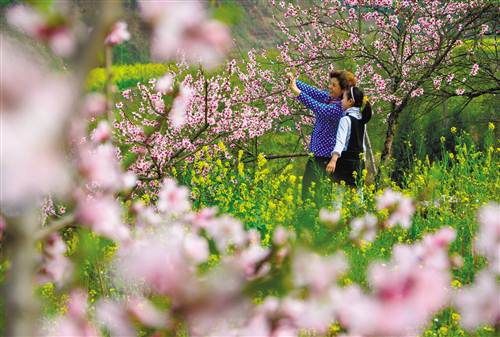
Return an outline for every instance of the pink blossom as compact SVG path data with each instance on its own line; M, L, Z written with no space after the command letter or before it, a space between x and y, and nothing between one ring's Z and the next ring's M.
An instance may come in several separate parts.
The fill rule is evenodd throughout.
M104 95L100 93L90 93L85 97L84 108L84 115L89 118L96 117L105 113L107 104L106 99Z
M466 89L460 88L459 88L455 90L456 94L460 96L464 94L465 90Z
M121 188L121 169L115 153L114 147L110 144L106 143L93 148L86 145L81 146L79 162L79 169L83 177L87 178L89 183L94 184L101 189L113 191Z
M160 212L164 212L168 214L179 215L185 213L191 209L191 203L189 199L189 190L184 186L178 186L176 181L171 178L166 178L163 183L162 187L158 195L159 200L157 205Z
M212 68L220 63L232 44L230 37L228 28L219 22L207 20L205 11L200 2L195 1L178 3L141 1L139 4L142 16L154 26L152 45L152 53L156 58L163 59L171 59L175 57L179 51L184 55L189 62L201 62L206 68Z
M479 231L475 242L475 246L478 252L488 258L489 264L492 270L498 274L500 274L500 205L492 202L480 209L478 213L478 217L480 225Z
M11 25L31 36L35 36L44 24L44 18L37 12L30 7L23 5L18 5L9 9L6 13L7 22Z
M77 42L75 37L73 33L69 29L65 28L60 28L50 35L48 42L50 47L54 53L60 56L64 57L68 57L72 55L76 48Z
M328 211L327 209L323 208L322 208L319 213L319 217L320 221L332 226L336 225L339 221L341 216L340 210L332 211Z
M4 217L2 216L0 216L0 242L3 238L3 234L6 229L7 225L7 224Z
M45 336L50 337L58 336L63 337L73 336L90 337L97 337L101 335L94 325L86 318L87 292L80 289L72 290L67 307L68 305L68 310L65 316L60 316L48 324Z
M127 310L130 316L136 319L144 325L148 327L163 328L167 326L168 322L168 318L167 314L162 312L155 307L151 302L143 298L133 297L127 304Z
M438 78L440 77L436 78L433 81L434 86L436 90L439 90L441 86L442 80L442 78Z
M102 300L96 304L96 315L98 322L102 325L106 326L110 331L112 336L120 337L122 336L126 337L131 336L129 337L136 336L136 332L129 319L126 311L124 305L114 301Z
M195 259L189 258L195 255L188 246L187 250L183 248L184 236L184 229L174 226L166 229L165 233L157 232L148 235L141 239L133 241L130 245L121 247L118 253L116 262L120 275L124 276L125 281L134 284L142 285L158 294L167 295L171 297L175 303L184 301L191 296L195 296L197 287L195 281Z
M354 334L381 335L416 335L419 329L432 317L433 313L447 305L448 295L448 290L450 279L448 270L438 270L420 265L417 255L410 246L397 246L394 251L393 261L388 265L380 263L370 265L369 276L370 283L374 289L374 296L367 296L359 292L352 293L353 298L349 298L350 308L341 308L341 321L345 321L349 331ZM345 302L347 298L343 294Z
M475 63L472 68L470 74L472 76L476 76L479 70L479 65L476 63Z
M137 177L135 173L128 171L122 175L122 185L124 190L129 190L136 186L137 182Z
M17 5L10 8L6 13L7 21L13 26L30 36L47 42L51 48L57 55L65 57L69 56L74 52L76 45L76 37L74 32L67 27L65 22L57 22L58 26L54 26L54 21L51 22L49 16L42 16L41 14L30 7L22 5ZM59 3L55 6L57 11L63 10L62 9Z
M66 245L60 236L56 233L53 233L47 240L44 247L44 256L41 270L39 271L38 280L41 283L54 282L60 287L68 280L72 273L72 266L68 258L64 256L66 249Z
M377 229L376 226L378 222L377 218L373 214L369 213L362 218L355 218L351 223L351 227L352 229L350 235L351 239L360 239L368 241L373 242L377 233Z
M414 90L411 93L411 97L418 97L422 95L423 95L424 91L424 89L422 88L418 88Z
M172 75L173 74L168 73L163 76L157 80L156 85L156 90L164 94L167 93L171 93L173 90L174 79Z
M82 224L89 226L90 229L99 234L120 242L125 242L129 240L130 236L130 232L127 226L122 223L121 216L121 209L118 201L114 200L112 196L107 195L101 196L82 196L77 197L78 200L77 217Z
M275 230L273 234L273 243L280 246L285 244L290 236L290 234L286 229L281 226L278 226Z
M194 214L193 213L189 219L192 223L195 228L200 229L205 229L213 225L214 225L214 221L216 221L217 208L215 207L211 207L209 208L205 208L201 209L198 213Z
M108 36L106 37L105 42L107 44L113 46L120 44L130 39L130 34L127 29L127 23L123 21L119 21L114 24L112 29Z
M456 294L454 302L461 315L461 323L464 328L472 330L480 327L484 325L496 326L500 321L500 288L494 274L487 271L482 271L477 276L473 285L459 289Z
M246 241L246 234L243 227L242 223L238 220L234 218L227 215L222 215L224 216L219 217L216 222L212 223L210 227L206 228L207 232L214 240L216 244L218 250L222 253L226 252L227 248L232 245L239 247L243 245Z
M310 287L311 290L315 293L321 293L327 290L331 285L335 283L337 278L346 270L347 266L344 256L341 254L323 257L316 254L300 250L295 253L293 261L293 276L295 285L299 287L304 286Z
M61 141L64 134L65 121L67 120L71 105L75 99L73 83L66 78L56 77L51 74L36 60L28 58L17 45L13 44L7 37L2 36L2 56L0 82L1 97L0 102L2 121L0 128L3 143L0 149L0 183L2 190L0 197L0 203L3 207L23 207L33 202L43 194L52 193L59 195L65 192L69 184L68 166L65 154L61 147Z
M192 90L188 86L181 84L178 95L175 99L170 113L169 118L174 128L178 128L182 126L186 123L186 110L191 100L193 94Z
M189 233L184 236L183 245L184 251L188 259L189 259L195 263L201 263L207 261L209 254L209 249L208 242L203 238L195 234Z
M253 244L250 245L237 254L233 262L241 269L246 277L250 279L260 276L266 273L268 270L262 269L264 268L257 269L257 265L268 256L270 250L261 246L259 241L259 243Z
M385 209L389 209L391 212L389 217L386 222L386 226L391 227L398 223L405 228L409 228L411 225L411 218L415 210L415 208L411 199L402 195L401 193L392 191L391 189L386 189L383 194L376 197L377 207L380 210Z
M111 139L111 130L107 121L102 120L98 123L97 127L93 130L92 135L91 137L93 142L97 144L99 143L103 143Z

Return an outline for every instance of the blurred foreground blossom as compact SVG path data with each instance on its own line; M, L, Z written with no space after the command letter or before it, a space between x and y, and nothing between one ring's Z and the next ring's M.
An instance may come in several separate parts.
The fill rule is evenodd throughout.
M39 271L38 280L40 283L55 282L60 288L72 273L72 266L68 258L64 256L66 249L66 245L57 232L50 235L45 244L43 252L43 262L41 270Z
M70 336L89 337L96 337L101 336L98 330L88 319L86 314L87 306L87 295L86 291L80 289L76 289L71 292L67 307L68 305L68 310L65 315L60 316L46 326L46 331L44 335L48 337L66 337Z
M169 118L174 128L180 128L185 124L187 120L186 111L190 103L191 103L194 92L190 87L184 84L181 84L178 95L175 99L170 113Z
M87 179L89 184L102 190L109 191L116 191L122 188L122 173L118 159L115 152L115 148L109 143L104 144L100 144L94 147L89 144L82 144L79 149L79 159L78 163L79 169L83 177ZM105 138L109 139L109 129L107 129L106 122L102 122L94 132L92 137L96 142Z
M334 283L347 269L347 263L343 254L339 254L332 256L328 256L324 257L319 255L302 250L298 250L295 254L293 264L293 276L295 285L299 287L304 286L308 287L313 292L318 293L322 293L326 291L332 283Z
M167 73L157 80L156 85L156 90L162 94L171 93L173 89L174 79L173 75L169 73Z
M319 213L319 217L320 221L332 226L337 224L340 220L341 216L340 210L330 211L324 208L322 208Z
M139 322L146 327L162 328L166 327L168 323L168 317L166 313L163 313L155 307L146 299L138 297L134 297L124 302L106 300L102 300L97 303L96 310L97 321L101 324L107 327L110 331L112 336L137 336L137 332L132 323L134 321Z
M441 309L448 303L450 278L448 266L441 266L437 268L421 259L419 245L413 246L402 245L394 247L393 258L389 264L381 263L374 263L369 268L369 280L374 290L373 296L364 295L360 290L355 290L357 286L342 296L345 301L349 301L350 306L342 306L340 313L341 322L347 325L351 333L365 335L403 336L415 335L437 310ZM447 255L448 244L444 244L435 248Z
M162 187L158 195L159 200L158 203L158 209L162 212L173 215L179 215L185 213L191 209L191 203L189 199L189 190L184 186L179 186L175 180L171 178L166 178L163 183Z
M376 197L377 209L381 210L384 209L388 209L390 213L389 217L386 222L386 227L392 227L397 224L399 224L405 228L409 228L411 225L411 218L415 212L415 208L411 199L411 198L404 196L401 192L396 192L390 189L386 189L382 195Z
M369 213L362 218L355 218L351 223L351 230L350 237L353 239L359 239L364 240L370 242L374 242L377 232L377 226L378 220L373 214Z
M118 269L126 281L138 284L142 283L156 293L170 296L175 303L180 303L192 294L195 288L195 269L194 267L199 259L191 259L190 256L199 255L191 249L196 249L206 251L203 255L208 258L208 246L200 246L196 248L185 247L185 242L186 238L184 230L178 226L174 226L166 229L162 232L158 232L153 235L149 234L127 246L120 249L117 262Z
M458 290L454 301L461 315L462 320L461 324L467 329L473 330L485 325L497 326L500 322L500 288L494 274L486 270L479 273L476 277L475 284Z
M106 111L106 97L101 93L91 93L86 96L84 102L84 107L83 109L85 117L94 118L105 113Z
M228 28L220 22L207 19L205 9L200 1L173 2L169 1L151 1L141 0L139 3L142 17L153 25L152 54L158 59L169 60L175 58L179 52L185 56L188 62L202 64L207 68L213 68L222 62L226 54L232 46L232 42Z
M121 221L121 208L117 200L116 200L110 195L100 195L94 196L79 194L77 197L78 206L77 211L77 218L82 224L87 226L96 233L107 237L119 242L127 242L130 238L130 232L127 226Z
M2 145L0 149L0 164L2 192L0 198L1 207L13 208L23 207L33 204L41 195L51 193L60 194L66 191L69 181L66 160L63 149L63 138L65 125L71 105L74 101L74 95L73 84L68 78L58 77L51 74L42 65L30 58L18 47L12 44L7 37L2 36L3 48L1 49L2 59L0 77L0 87L1 97L0 102L2 123L0 123L0 133L2 137Z
M239 220L228 215L222 215L211 226L206 229L207 233L214 239L217 248L220 253L225 253L227 249L231 246L241 247L246 243L247 237L246 232L244 229L243 225Z
M55 54L65 57L71 56L75 50L77 45L77 41L75 31L69 26L69 22L64 19L64 15L68 11L67 4L59 1L53 3L53 13L49 14L41 14L31 7L24 5L17 5L8 9L6 13L7 22L21 31L34 38L46 42Z
M130 39L130 34L128 30L127 29L127 23L123 21L119 21L114 24L111 31L107 37L106 36L105 43L112 46L114 46L120 44Z
M475 242L478 252L488 258L490 267L495 274L500 275L500 204L495 203L491 203L479 209L478 217L480 226L477 238Z

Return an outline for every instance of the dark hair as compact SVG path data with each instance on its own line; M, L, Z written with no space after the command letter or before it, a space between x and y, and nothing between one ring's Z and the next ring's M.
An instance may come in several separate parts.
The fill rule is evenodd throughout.
M330 79L335 78L339 81L340 88L343 90L349 89L350 86L355 86L356 84L356 80L354 75L352 72L345 70L341 70L339 71L331 71L329 75L330 75Z
M329 75L330 79L336 78L338 80L340 88L343 90L344 90L348 89L349 85L348 81L342 73L342 71L331 71Z
M353 106L361 108L363 105L364 97L364 93L358 87L352 86L346 92L348 100L353 98L354 102ZM361 112L362 114L362 122L364 123L368 123L372 116L372 110L370 102L366 102L364 107Z

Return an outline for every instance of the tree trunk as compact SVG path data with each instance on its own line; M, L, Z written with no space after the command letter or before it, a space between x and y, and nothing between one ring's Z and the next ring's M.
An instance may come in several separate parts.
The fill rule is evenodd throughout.
M393 110L390 114L388 118L387 124L388 124L386 135L386 139L385 139L383 151L381 157L381 161L385 163L391 158L392 154L392 146L395 133L397 125L397 120L399 109L395 110Z
M367 129L365 129L364 137L365 151L365 157L364 155L366 165L368 172L368 177L370 177L369 180L373 178L377 175L377 170L375 162L375 160L371 143L368 133Z
M39 317L39 305L34 295L34 282L37 262L40 255L37 251L35 243L36 240L34 234L38 230L37 218L37 214L34 210L18 218L8 222L7 232L8 238L7 245L8 257L11 264L6 276L6 280L3 291L3 298L5 299L6 325L6 336L18 337L33 336L37 335L36 330L37 321Z

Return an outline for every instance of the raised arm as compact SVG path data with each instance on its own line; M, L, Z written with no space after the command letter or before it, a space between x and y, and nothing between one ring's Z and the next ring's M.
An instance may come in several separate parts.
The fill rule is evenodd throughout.
M298 100L308 108L313 111L316 116L319 117L337 118L339 121L343 115L343 111L341 107L340 101L329 104L322 103L314 99L303 91L302 90L298 96L297 95Z
M322 103L328 103L330 100L330 96L328 92L307 84L299 80L296 80L297 87L303 92L305 93L315 100Z

